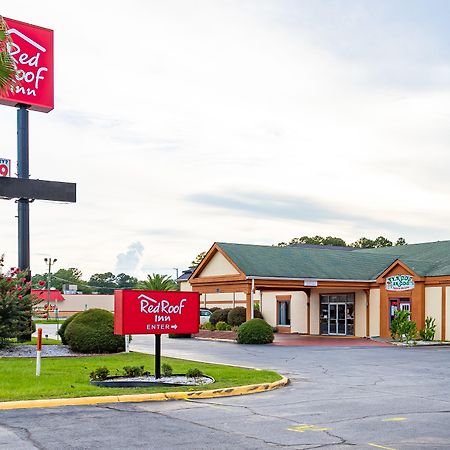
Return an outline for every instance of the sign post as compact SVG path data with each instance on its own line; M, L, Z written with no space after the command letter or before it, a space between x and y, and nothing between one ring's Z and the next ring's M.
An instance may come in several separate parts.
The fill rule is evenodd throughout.
M41 366L41 360L42 340L42 328L38 328L37 344L36 361L36 376L40 376Z
M197 333L199 329L200 299L199 293L195 292L160 291L124 290L115 290L114 333L118 335L139 334L155 334L155 379L161 378L161 334L188 334Z
M4 18L7 28L9 39L6 44L10 56L15 66L15 74L16 82L9 91L0 93L0 104L18 108L17 113L17 178L8 177L10 171L4 160L0 160L0 198L17 198L18 208L18 267L27 272L26 278L29 282L31 278L30 265L30 238L29 203L36 199L76 202L75 185L71 183L42 182L42 180L30 180L29 169L29 110L33 110L48 113L54 109L54 85L53 30L18 21L12 19Z

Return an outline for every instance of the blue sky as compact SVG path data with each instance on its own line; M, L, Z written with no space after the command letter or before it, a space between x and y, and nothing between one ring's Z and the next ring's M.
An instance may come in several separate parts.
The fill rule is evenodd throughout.
M78 201L75 206L36 202L31 205L31 251L33 272L45 271L44 256L57 257L60 267L79 267L86 276L96 272L123 271L142 277L151 272L174 273L173 267L185 268L199 252L208 249L214 241L271 244L304 235L337 235L351 242L362 236L374 238L381 234L393 240L402 235L410 243L450 238L450 212L445 208L450 192L448 176L450 135L448 123L450 115L449 2L443 1L185 1L128 1L127 8L119 1L79 2L72 15L63 2L25 0L4 7L2 15L55 29L55 110L48 114L30 113L31 177L78 182ZM9 266L17 262L16 204L2 200L0 204L1 246ZM0 107L0 128L4 142L0 155L16 161L16 118L14 108Z

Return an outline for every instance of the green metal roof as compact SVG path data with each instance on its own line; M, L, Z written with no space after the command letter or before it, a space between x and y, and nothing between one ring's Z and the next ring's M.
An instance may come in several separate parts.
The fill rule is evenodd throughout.
M351 251L330 248L294 246L283 247L225 243L216 243L247 276L264 277L327 279L346 280L374 280L398 258L420 276L427 276L450 275L450 241L439 242L380 248L376 249L355 249Z
M355 250L359 253L367 255L378 254L376 255L392 256L400 260L416 273L421 276L443 276L450 275L450 241L439 241L435 242L412 244L401 246L385 247L374 249L363 249Z

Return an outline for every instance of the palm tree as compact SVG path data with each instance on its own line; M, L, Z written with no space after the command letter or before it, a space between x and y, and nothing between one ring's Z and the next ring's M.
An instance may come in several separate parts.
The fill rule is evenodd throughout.
M7 94L15 84L16 65L8 50L8 44L11 43L11 39L7 33L7 25L3 17L0 15L0 94Z
M166 275L154 274L150 275L147 275L147 280L140 281L137 286L138 289L158 291L175 291L179 289L177 284L170 276Z

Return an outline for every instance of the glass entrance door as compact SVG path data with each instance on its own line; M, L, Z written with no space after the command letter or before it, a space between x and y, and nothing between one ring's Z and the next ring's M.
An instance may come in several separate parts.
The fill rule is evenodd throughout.
M346 335L347 333L346 303L328 303L328 334L333 335Z

